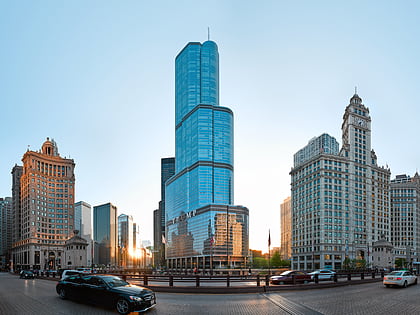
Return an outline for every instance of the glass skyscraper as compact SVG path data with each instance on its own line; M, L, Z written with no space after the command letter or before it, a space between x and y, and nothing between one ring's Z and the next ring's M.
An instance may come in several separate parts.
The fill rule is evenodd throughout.
M166 256L169 267L212 267L214 261L220 266L245 263L248 252L248 208L233 206L233 113L229 108L219 106L219 58L217 44L212 41L207 41L202 44L195 42L188 43L175 59L175 148L175 175L166 182L165 204L166 212ZM219 234L219 241L215 238Z
M117 263L118 230L117 211L117 207L109 203L97 206L94 206L93 211L94 250L94 263L99 265L112 266L116 266L118 262Z

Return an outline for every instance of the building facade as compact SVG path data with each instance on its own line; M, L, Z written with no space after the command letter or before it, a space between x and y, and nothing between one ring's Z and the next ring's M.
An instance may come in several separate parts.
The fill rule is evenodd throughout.
M117 207L109 203L93 207L93 229L94 235L93 239L94 243L94 264L109 267L116 267L118 264L118 230L117 211Z
M195 42L188 43L176 57L175 65L175 174L166 182L165 197L166 264L172 268L212 268L215 264L219 266L228 266L245 264L248 256L248 208L233 205L233 113L229 108L219 106L219 57L217 45L212 41L207 41L202 44ZM217 248L225 248L223 256Z
M79 236L79 230L74 230L74 236L69 239L65 242L64 259L65 264L65 268L69 269L73 269L85 267L89 267L87 258L88 248L89 244L87 240Z
M372 268L381 270L382 269L386 269L390 270L394 265L394 248L392 244L384 239L381 239L373 243L372 250Z
M281 259L286 260L291 259L292 249L292 224L291 201L291 197L287 197L280 206L280 225L281 231L280 240L280 251L279 251Z
M54 140L47 139L43 144L41 151L33 151L27 150L22 159L23 165L22 173L20 177L20 189L11 188L13 194L19 193L21 197L13 196L13 206L16 206L15 200L19 199L19 209L15 209L18 216L16 221L19 231L12 249L12 257L14 269L60 269L63 264L63 253L66 240L73 236L74 224L74 201L75 181L74 170L75 164L72 159L63 158L59 155L57 145ZM15 167L12 172L14 185L15 178L19 178L19 170Z
M339 152L335 149L328 151L324 147L311 151L312 155L303 161L295 157L295 164L291 171L292 203L292 268L305 270L323 268L341 269L346 258L363 261L368 265L372 265L372 244L384 235L385 241L390 239L390 169L378 166L377 157L371 146L371 119L369 115L369 109L362 104L362 100L356 93L350 100L343 116L342 129L342 146ZM324 143L333 143L332 137ZM336 148L335 144L330 148Z
M21 239L22 235L21 227L22 219L22 210L20 201L21 195L20 188L21 190L20 182L23 172L23 167L16 164L11 171L12 177L12 211L13 221L12 242L13 245L16 242Z
M154 235L153 262L155 266L162 266L166 265L165 260L165 242L166 238L165 231L165 193L166 181L170 178L175 174L175 160L174 156L169 158L161 158L161 200L159 203L159 208L154 211Z
M417 171L413 177L405 175L397 175L391 182L391 236L390 240L394 247L396 258L404 259L406 263L410 266L414 263L420 262L420 177Z
M91 266L93 263L93 241L92 236L93 238L92 231L92 209L91 205L84 201L80 201L75 203L74 207L75 213L75 230L78 230L80 237L86 240L88 244L87 245L87 250L86 255L87 263L86 261L87 266Z
M125 268L132 268L134 260L135 255L134 248L134 238L133 240L134 232L134 226L133 217L130 215L122 214L118 216L118 237L119 261L118 266Z
M12 197L6 197L4 198L0 198L0 270L9 269L11 245L12 245L13 218L12 207Z

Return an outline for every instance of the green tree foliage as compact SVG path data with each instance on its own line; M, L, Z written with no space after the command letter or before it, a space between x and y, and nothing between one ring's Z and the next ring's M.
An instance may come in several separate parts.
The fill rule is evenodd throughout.
M364 269L367 267L367 263L365 259L350 259L347 256L343 262L343 269L347 270L358 269Z
M406 264L406 259L404 258L398 258L395 260L395 264L397 268L403 268Z
M253 262L253 267L256 268L267 268L268 266L268 260L262 257L254 257Z

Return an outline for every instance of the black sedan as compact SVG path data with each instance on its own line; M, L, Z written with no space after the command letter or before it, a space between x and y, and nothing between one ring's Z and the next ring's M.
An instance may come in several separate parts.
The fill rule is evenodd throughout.
M116 309L121 314L127 314L131 312L144 312L156 305L156 298L154 292L149 289L135 285L131 285L127 282L116 276L108 275L81 275L70 276L58 282L56 286L56 291L62 299L73 299Z
M34 279L34 273L32 271L26 270L22 270L20 273L20 278L23 279Z

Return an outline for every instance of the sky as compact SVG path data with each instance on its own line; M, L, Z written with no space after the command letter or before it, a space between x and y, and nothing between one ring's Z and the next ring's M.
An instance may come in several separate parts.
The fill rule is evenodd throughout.
M61 156L74 159L76 166L76 201L85 201L93 206L111 202L118 207L119 213L131 214L140 226L142 240L153 240L153 210L157 209L160 197L160 159L175 155L174 58L188 42L204 42L209 37L218 44L220 63L220 104L233 109L235 120L235 204L249 207L250 248L266 251L269 229L272 247L280 245L280 205L290 194L290 171L293 166L293 154L306 145L310 139L325 132L333 136L341 143L341 126L344 110L355 90L369 109L372 120L372 146L378 157L379 164L391 168L392 178L399 174L414 175L420 166L420 148L418 144L420 108L420 27L419 23L420 3L416 1L233 1L224 0L204 1L88 1L84 0L62 1L4 1L0 1L0 105L1 113L0 196L11 196L11 169L16 163L22 165L21 159L26 150L39 150L48 136L56 141Z

